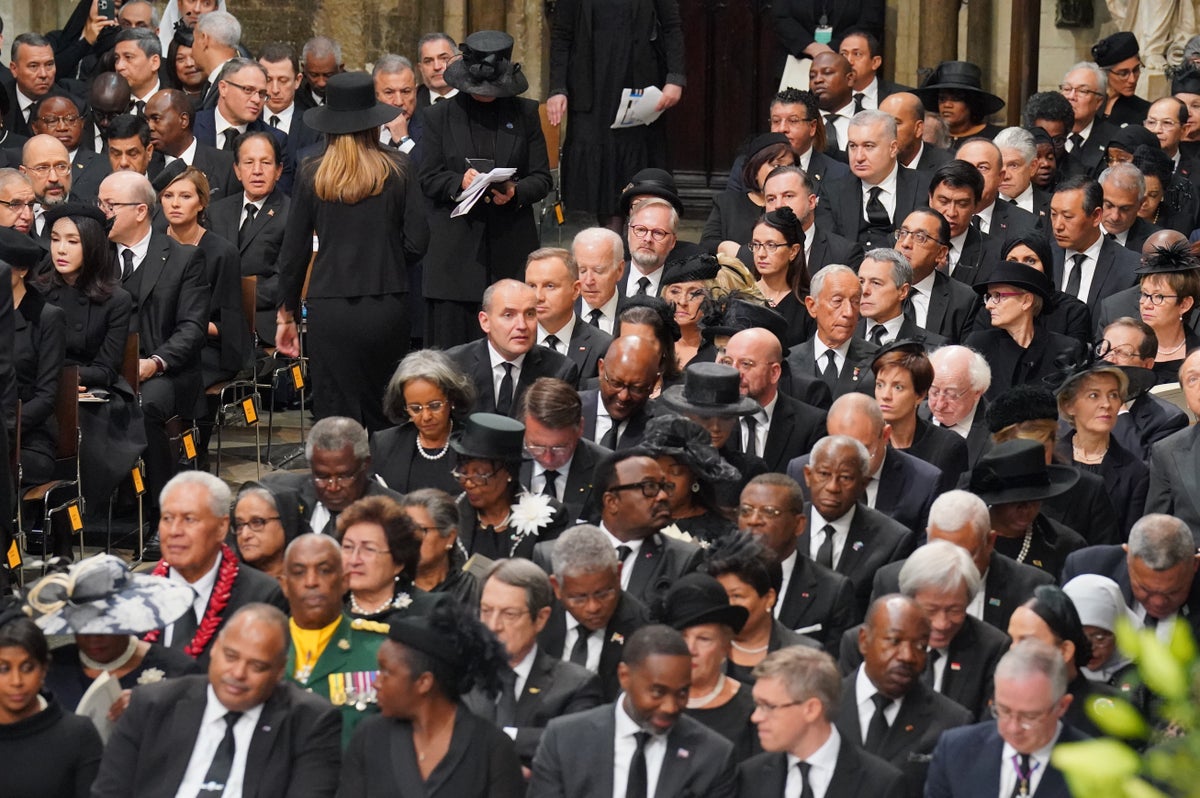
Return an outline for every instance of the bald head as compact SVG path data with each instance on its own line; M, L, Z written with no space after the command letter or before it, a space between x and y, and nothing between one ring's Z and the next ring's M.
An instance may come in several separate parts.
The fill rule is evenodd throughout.
M869 474L875 474L881 466L890 436L890 426L886 424L876 400L872 397L857 392L853 392L837 398L831 406L826 419L827 431L829 435L845 435L861 443L867 450L870 460Z
M730 337L720 362L735 367L740 374L740 391L743 396L748 396L764 407L776 397L778 383L781 375L782 347L778 338L768 330L756 327L741 331Z
M126 79L115 72L104 72L93 79L89 90L88 101L95 123L101 134L106 136L108 126L114 116L128 112L131 103L132 91Z
M1168 248L1176 243L1188 241L1188 237L1178 231L1171 229L1163 229L1153 233L1146 239L1141 250L1141 254L1146 255L1152 254L1156 248Z
M919 98L914 93L900 92L888 96L879 103L879 110L890 115L895 119L897 128L898 157L901 162L910 166L920 148L924 131L925 108Z
M611 418L618 421L624 421L646 404L659 376L662 355L660 345L657 340L635 336L621 336L611 343L604 357L597 362L601 377L599 386L600 396Z

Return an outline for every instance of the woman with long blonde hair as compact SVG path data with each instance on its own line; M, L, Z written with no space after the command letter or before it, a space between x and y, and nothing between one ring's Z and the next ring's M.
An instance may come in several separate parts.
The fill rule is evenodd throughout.
M374 431L390 425L381 405L384 389L399 360L407 353L410 337L408 305L408 265L421 257L429 237L415 173L406 155L381 147L378 128L398 115L401 109L375 101L372 78L366 73L347 72L329 79L326 105L307 110L304 122L327 136L324 154L305 160L299 168L279 263L281 293L275 341L283 355L298 357L302 294L311 261L311 274L303 302L307 320L306 354L309 360L316 418L345 415Z

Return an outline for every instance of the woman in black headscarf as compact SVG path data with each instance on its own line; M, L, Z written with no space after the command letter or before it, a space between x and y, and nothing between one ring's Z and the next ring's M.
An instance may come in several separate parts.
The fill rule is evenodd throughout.
M232 531L236 540L236 549L242 561L254 568L282 580L284 552L288 544L297 536L312 531L303 516L304 501L296 491L282 486L270 486L252 481L243 484L237 495L231 519Z

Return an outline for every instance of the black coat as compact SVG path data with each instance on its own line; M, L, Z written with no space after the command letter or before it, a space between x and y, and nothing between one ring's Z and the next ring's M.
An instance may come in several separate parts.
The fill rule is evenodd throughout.
M477 302L487 286L502 278L523 279L526 256L540 245L532 205L546 196L552 186L548 157L536 102L525 98L498 99L492 105L497 113L500 127L495 136L494 166L515 168L516 191L512 200L502 206L488 201L491 195L480 199L467 215L451 218L467 167L466 159L479 156L472 142L468 108L477 101L462 93L422 111L426 131L413 156L420 166L420 185L427 201L430 242L424 262L424 292L426 299Z
M454 496L462 489L450 474L456 462L456 455L448 450L437 462L444 473L444 480L438 485L420 484L412 482L412 469L419 457L416 450L418 432L414 424L407 423L374 432L370 434L371 468L393 490L401 495L422 487L437 487Z
M1004 739L999 735L997 721L990 720L970 726L950 730L943 734L934 751L927 778L925 797L930 798L996 798L1003 767L1012 767L1003 757ZM1072 798L1061 772L1052 763L1043 774L1036 791L1037 798ZM1061 743L1079 742L1087 738L1071 726L1065 724L1056 742Z
M132 298L122 287L115 287L110 297L104 302L94 303L71 286L54 284L45 291L46 301L61 308L65 312L66 333L65 364L80 366L80 384L87 387L107 388L115 384L120 377L125 345L132 313Z
M743 245L750 241L755 224L765 211L764 207L753 202L745 192L736 193L725 191L713 195L712 208L702 230L700 245L702 249L710 254L716 254L718 246L725 241L733 241Z
M279 283L278 257L281 249L292 199L277 188L266 197L261 208L249 225L244 238L239 235L245 200L243 193L234 194L212 204L207 211L210 230L238 247L242 276L256 276L256 333L265 344L273 343L275 331L275 311L282 299Z
M58 388L64 362L66 317L62 309L46 301L34 289L29 289L14 315L14 362L21 407L21 449L36 452L45 458L54 459L58 435L55 413ZM51 478L51 474L27 474L26 481L33 477L35 481Z
M846 576L854 585L857 607L866 609L871 590L871 583L876 571L885 564L903 559L909 555L914 547L914 536L911 531L882 513L868 507L860 500L855 506L853 519L840 557L834 564L834 570ZM804 555L811 551L811 536L818 531L814 527L812 508L807 506L808 522L804 533L797 537L797 548Z
M808 257L807 266L810 275L814 274L826 265L841 264L856 270L861 263L864 253L862 245L856 241L815 225L811 230L812 242Z
M474 383L477 397L474 412L496 412L495 396L496 392L489 352L488 340L484 338L449 349L446 353ZM510 414L515 416L521 398L530 385L539 377L555 377L574 385L578 383L578 366L564 355L550 351L547 347L534 346L525 355L514 390Z
M1145 512L1170 514L1187 523L1196 539L1200 542L1200 471L1196 467L1200 452L1200 426L1191 426L1152 445L1149 463L1149 483L1145 507Z
M1152 445L1189 426L1188 415L1179 407L1147 392L1138 396L1128 407L1128 412L1119 415L1112 434L1125 450L1142 461L1149 461Z
M829 798L840 798L844 796L871 796L875 798L902 798L905 794L903 773L891 764L865 751L852 740L847 740L843 735L832 780L824 794ZM763 753L749 759L739 765L737 773L737 798L784 798L787 777L788 761L785 753Z
M930 293L928 311L924 328L947 339L952 343L961 343L972 332L977 296L970 287L939 272L935 272L934 283ZM905 303L905 315L914 314L909 297Z
M1149 470L1143 461L1126 450L1115 437L1110 436L1108 449L1096 472L1104 479L1106 493L1110 497L1118 519L1118 530L1121 540L1127 539L1132 525L1143 516L1149 484ZM1060 435L1055 454L1064 462L1073 463L1072 444L1075 430L1071 430L1065 435ZM1077 465L1080 471L1086 469Z
M601 683L604 700L613 701L621 690L617 676L617 665L622 661L624 641L637 630L651 622L645 605L623 590L617 606L603 632L602 647L597 672ZM555 602L550 618L538 637L539 648L550 658L562 659L567 631L566 612L561 602ZM547 556L544 567L549 571ZM550 544L540 544L544 548ZM535 552L535 561L539 559Z
M1089 547L1072 553L1067 558L1062 570L1061 582L1065 584L1079 574L1097 574L1108 577L1117 583L1128 607L1132 610L1136 603L1132 591L1126 550L1118 545ZM1189 594L1179 609L1179 613L1190 625L1194 634L1200 633L1200 579L1193 579Z
M598 360L604 356L612 340L611 336L589 323L581 319L577 315L570 340L567 344L565 354L579 369L578 387L583 388L585 382L598 376Z
M1036 383L1062 369L1058 361L1064 357L1074 363L1082 362L1084 343L1059 334L1038 329L1035 324L1033 336L1028 346L1023 350L1006 331L996 328L971 333L963 343L981 354L987 359L992 371L992 383L985 395L992 402L1014 385L1025 383Z
M213 350L221 370L227 374L233 374L248 366L251 360L253 343L250 333L250 322L245 317L241 297L241 267L237 247L222 236L205 232L197 246L204 254L206 277L210 290L210 305L209 322L217 325L218 335L215 339L209 335L205 344ZM206 374L206 384L213 382L212 375Z
M764 449L759 455L770 471L784 472L794 458L808 454L817 441L826 435L825 412L782 393L778 393L774 413L768 430ZM746 448L739 425L731 436L730 443L744 452Z
M1097 116L1093 121L1092 131L1082 145L1069 153L1066 162L1065 175L1070 176L1081 175L1096 178L1104 166L1108 145L1119 128Z
M958 434L934 424L918 416L913 442L907 450L908 454L933 465L942 472L942 491L954 489L960 475L969 469L969 456L966 442Z
M831 652L845 630L856 623L862 612L857 608L853 585L848 578L815 562L803 553L798 553L786 592L776 600L779 607L777 620L787 628L817 641L827 650Z
M965 439L967 445L969 466L973 468L980 458L992 445L991 433L987 425L986 416L988 404L987 400L981 397L975 411L971 426ZM919 417L932 422L932 415L927 404L923 402L918 411Z

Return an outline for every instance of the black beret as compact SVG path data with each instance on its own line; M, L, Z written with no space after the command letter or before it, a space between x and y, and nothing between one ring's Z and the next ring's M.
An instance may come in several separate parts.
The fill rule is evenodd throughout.
M1091 49L1092 56L1097 65L1103 68L1112 66L1130 58L1136 57L1139 53L1139 45L1134 33L1127 31L1119 31L1097 42Z
M994 433L1017 423L1036 420L1058 420L1059 412L1054 394L1047 386L1028 384L1019 384L1002 393L989 406L986 413L986 419L989 431Z

